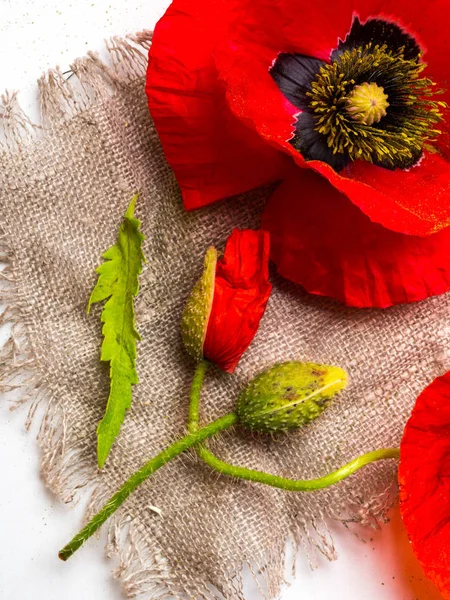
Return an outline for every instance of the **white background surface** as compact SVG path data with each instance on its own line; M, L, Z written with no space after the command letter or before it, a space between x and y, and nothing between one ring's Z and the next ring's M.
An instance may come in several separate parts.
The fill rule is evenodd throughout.
M118 600L122 598L119 585L109 574L114 564L103 557L103 541L92 540L66 564L57 560L57 552L71 537L80 525L83 506L67 507L46 491L39 477L39 453L36 443L37 424L27 433L24 427L26 410L11 412L5 403L0 403L0 600ZM101 51L103 38L152 28L168 4L167 0L0 0L0 88L21 89L21 103L34 118L38 115L36 80L45 69L58 65L66 70L73 59L89 50ZM378 532L369 532L366 545L341 530L333 531L340 559L332 564L320 558L318 570L311 571L304 558L299 558L296 578L283 592L281 600L440 600L441 596L425 578L410 549L397 509L393 509L391 523ZM246 586L248 600L259 598L249 579ZM0 331L0 343L8 336L8 327Z

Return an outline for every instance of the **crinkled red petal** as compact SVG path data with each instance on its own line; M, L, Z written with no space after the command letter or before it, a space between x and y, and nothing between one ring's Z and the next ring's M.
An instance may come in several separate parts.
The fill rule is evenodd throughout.
M213 304L208 324L203 352L206 359L216 364L225 371L233 373L242 355L250 344L257 330L271 292L272 287L269 281L268 266L270 246L269 234L263 231L241 230L235 229L228 240L223 258L218 261L217 265Z
M289 142L294 132L295 117L298 111L282 94L270 76L269 70L279 52L298 52L326 60L340 37L344 38L350 27L355 12L364 22L370 15L396 21L417 37L427 51L425 57L429 64L424 74L434 78L437 84L445 88L449 87L448 68L450 61L450 46L447 42L446 24L442 16L445 3L441 0L413 5L404 0L392 2L367 1L353 2L342 0L326 3L300 2L296 0L262 0L250 4L242 18L232 23L227 37L216 51L216 61L220 76L226 86L228 103L235 115L248 127L256 131L269 143L289 154L302 167L311 167L323 175L374 221L392 230L413 235L430 235L450 225L450 170L447 134L441 134L437 147L440 153L432 154L426 153L421 163L409 171L390 171L370 164L357 161L338 174L327 164L317 161L306 162Z
M352 163L340 173L336 173L329 165L319 161L309 161L309 166L326 177L335 188L347 195L352 202L374 221L394 231L412 235L428 236L450 225L450 164L444 157L437 153L432 154L425 152L420 164L407 171L401 170L393 171L375 166L367 162L359 161Z
M373 222L322 177L311 170L293 168L285 180L277 189L269 200L265 209L262 226L271 233L271 256L281 275L305 287L308 292L335 298L350 306L384 308L396 304L418 301L450 290L450 227L436 234L425 237L404 235L387 229Z
M226 37L230 24L244 9L245 2L241 0L175 0L156 27L150 52L146 89L151 113L169 163L173 169L181 187L186 208L193 209L279 179L285 158L282 154L264 143L256 133L242 124L232 113L226 103L223 86L219 83L213 57L215 45Z
M399 469L400 501L401 514L411 542L413 550L421 563L426 574L438 587L444 599L450 600L450 371L446 374L434 380L418 397L410 418L406 425L400 449L401 456Z

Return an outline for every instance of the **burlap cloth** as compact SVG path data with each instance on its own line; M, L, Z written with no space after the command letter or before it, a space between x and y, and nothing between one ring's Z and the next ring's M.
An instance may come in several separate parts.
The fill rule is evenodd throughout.
M189 389L194 366L181 345L179 320L187 294L200 273L205 249L212 243L220 249L233 227L258 227L266 189L192 213L184 212L177 184L167 164L147 110L143 79L150 34L142 34L133 41L115 40L109 47L112 64L108 68L93 55L73 63L70 81L54 70L40 80L42 128L35 129L18 107L14 94L5 96L1 109L4 139L0 160L1 248L6 265L2 295L8 307L2 318L15 324L12 338L3 349L2 386L20 383L23 401L44 402L46 410L39 436L44 481L50 489L68 503L82 491L93 494L88 511L91 515L132 472L158 451L185 432ZM204 423L232 409L240 387L252 376L275 361L294 359L335 364L347 368L352 382L320 419L298 432L273 439L252 437L238 430L223 435L211 445L218 455L229 462L297 478L319 476L372 448L398 445L405 421L419 390L448 367L450 342L450 295L384 311L347 309L336 302L311 296L273 274L274 290L257 336L233 377L210 368L203 396L202 419ZM120 567L117 571L127 597L163 598L167 596L242 599L242 567L249 564L265 595L276 597L283 579L286 539L334 558L333 544L324 519L375 524L383 519L396 494L396 461L378 462L333 488L312 494L292 493L218 476L191 454L176 459L138 489L110 522L108 552L119 551ZM135 387L133 404L102 474L96 468L96 427L103 414L108 390L108 366L99 362L101 339L100 307L89 317L85 310L102 252L115 241L118 226L131 197L138 190L142 193L136 210L146 237L144 248L148 262L142 274L136 321L143 339L138 348L139 385Z

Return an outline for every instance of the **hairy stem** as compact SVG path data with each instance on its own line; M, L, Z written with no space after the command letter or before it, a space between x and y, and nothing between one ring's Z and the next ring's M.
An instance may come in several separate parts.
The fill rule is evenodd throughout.
M288 491L299 491L308 492L328 487L348 477L361 468L373 462L384 459L399 458L399 449L395 448L380 449L365 454L351 461L346 465L331 473L320 478L308 480L295 480L281 477L263 472L229 464L219 459L202 444L197 444L195 449L200 458L209 466L220 473L230 476L272 486ZM200 395L205 373L207 368L207 363L203 361L198 363L194 377L190 395L189 419L188 428L191 433L197 431L199 424L199 415Z
M217 433L226 429L236 423L237 417L236 413L231 413L216 420L205 427L178 440L151 459L138 471L132 475L89 522L58 554L59 558L65 561L110 517L138 486L156 471L182 452Z
M197 365L191 387L190 394L189 414L188 425L188 430L191 434L198 430L199 422L199 414L200 396L206 371L208 367L208 362L202 359Z
M200 458L209 466L222 474L263 484L289 491L298 491L309 492L328 487L348 477L364 466L372 462L384 459L395 458L399 458L400 453L398 448L379 449L365 454L353 460L344 466L333 472L320 478L307 480L297 480L285 478L259 471L232 465L221 460L203 446L196 446L196 450Z

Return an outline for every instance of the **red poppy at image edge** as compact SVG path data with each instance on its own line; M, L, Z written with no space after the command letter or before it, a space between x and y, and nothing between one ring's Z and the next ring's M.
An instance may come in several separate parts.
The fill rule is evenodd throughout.
M450 600L450 371L443 376L434 380L418 397L410 418L406 425L400 448L399 482L400 486L400 507L403 520L414 552L418 558L427 576L436 584L445 600Z
M390 170L357 160L338 173L328 164L319 160L306 161L290 142L299 112L282 93L268 72L280 53L295 52L329 62L330 53L349 32L355 13L363 23L374 17L400 25L425 51L426 68L423 75L432 79L439 88L448 89L448 70L450 47L446 42L447 3L442 0L417 4L404 1L343 1L315 3L298 0L175 0L155 29L146 85L150 109L168 160L180 184L186 208L190 210L270 182L283 181L268 204L262 225L272 234L271 255L282 275L304 286L309 292L335 297L349 305L385 307L400 303L416 301L450 290L450 254L447 250L450 239L450 146L447 121L438 124L443 132L434 143L434 151L425 150L419 164L407 170ZM448 91L438 99L449 101ZM339 228L351 233L350 239Z
M208 321L203 349L203 356L226 372L232 373L253 339L257 331L272 289L269 279L269 262L270 240L269 235L266 231L242 230L234 229L227 241L223 257L217 261L212 308Z

